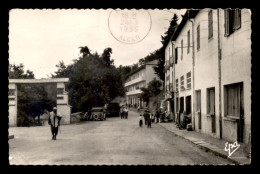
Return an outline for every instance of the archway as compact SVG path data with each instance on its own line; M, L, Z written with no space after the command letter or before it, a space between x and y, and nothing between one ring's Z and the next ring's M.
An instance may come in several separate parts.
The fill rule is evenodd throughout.
M56 84L57 90L57 101L56 99L57 110L63 117L61 124L70 124L70 118L71 108L69 104L68 103L68 94L65 90L65 83L69 81L69 79L67 78L55 78L51 79L9 79L9 91L8 95L9 101L9 126L17 126L17 115L18 97L17 99L18 89L17 84L43 84L45 83Z

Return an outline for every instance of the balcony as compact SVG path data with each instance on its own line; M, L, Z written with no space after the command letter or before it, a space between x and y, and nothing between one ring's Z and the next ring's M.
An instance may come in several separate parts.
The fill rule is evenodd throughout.
M169 64L171 67L174 63L174 57L172 56L170 56Z
M125 88L127 86L129 86L133 84L143 81L145 81L145 80L144 76L139 76L139 77L124 84Z
M136 89L138 90L134 90L132 91L126 92L126 95L130 95L141 94L142 93L141 89Z
M169 61L168 59L165 63L165 72L170 69L170 66Z

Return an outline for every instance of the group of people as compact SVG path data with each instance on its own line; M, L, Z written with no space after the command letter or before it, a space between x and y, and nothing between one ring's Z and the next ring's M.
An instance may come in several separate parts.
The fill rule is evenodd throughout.
M121 119L125 119L123 118L127 119L128 117L128 109L125 105L125 108L123 105L120 109L120 113Z
M153 113L152 113L147 109L145 109L143 114L144 115L140 114L139 119L139 126L142 127L143 123L143 118L146 126L147 125L148 128L151 128L151 124L154 123L164 122L167 114L167 111L164 111L164 112L157 108L155 112ZM138 111L139 113L139 110Z
M146 109L143 114L144 115L140 114L139 119L139 126L142 127L143 123L143 118L146 126L147 124L147 128L151 128L152 121L153 123L155 120L154 114L150 113L149 110Z

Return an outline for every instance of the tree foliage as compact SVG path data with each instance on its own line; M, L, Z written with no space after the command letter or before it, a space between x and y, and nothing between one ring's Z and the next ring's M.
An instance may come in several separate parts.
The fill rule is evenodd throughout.
M66 85L66 89L69 93L69 102L72 107L72 112L80 111L84 112L88 111L92 107L102 106L106 103L111 101L118 96L124 96L124 90L122 78L118 70L115 66L111 64L110 60L109 63L107 58L111 59L109 54L113 53L111 48L106 48L101 56L96 53L83 54L80 58L75 60L73 64L66 66L61 62L56 66L58 69L52 77L67 77L70 79L68 84ZM87 50L87 46L83 47Z
M150 97L154 97L160 94L161 90L162 83L161 81L156 79L155 77L153 80L148 83L147 88L143 87L142 89L141 87L142 94L141 92L140 96L147 104L149 103L149 99Z
M34 73L32 71L28 70L25 73L24 69L24 65L22 64L17 65L13 64L9 64L9 79L34 79L35 77L34 78Z
M105 49L104 50L102 56L103 60L105 61L108 66L111 65L112 62L111 62L110 58L112 53L112 49L110 47Z

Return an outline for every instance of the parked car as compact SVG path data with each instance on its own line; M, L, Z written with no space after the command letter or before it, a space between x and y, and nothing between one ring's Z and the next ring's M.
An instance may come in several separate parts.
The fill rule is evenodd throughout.
M120 107L119 103L113 102L115 103L110 103L105 106L106 110L105 112L106 112L108 116L119 116L120 114Z
M91 110L91 116L90 120L106 120L106 112L105 114L102 107L93 107Z

